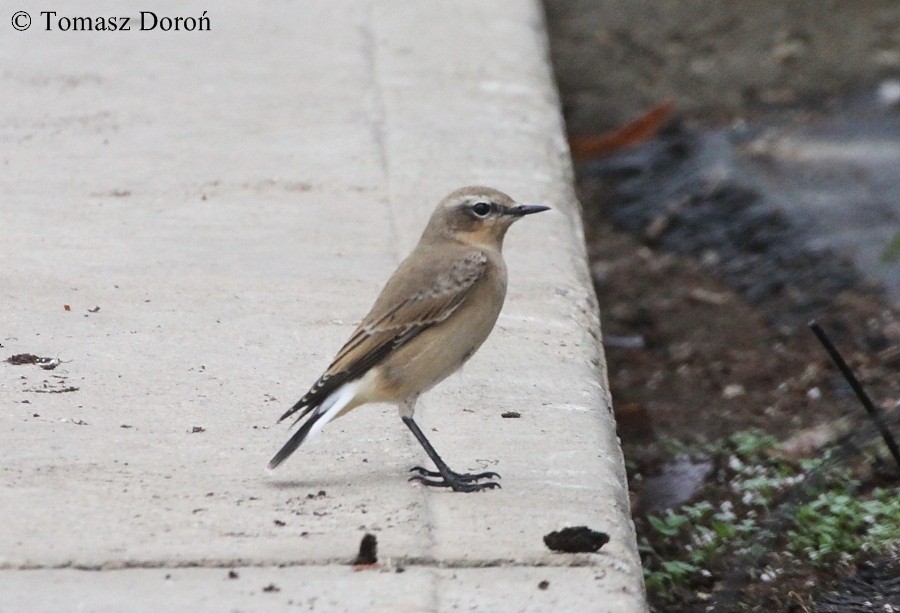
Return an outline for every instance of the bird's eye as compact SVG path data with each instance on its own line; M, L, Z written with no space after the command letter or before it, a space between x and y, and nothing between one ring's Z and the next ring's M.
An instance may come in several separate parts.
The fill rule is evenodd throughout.
M484 202L478 202L472 206L472 210L476 215L480 217L484 217L490 212L491 208L489 204Z

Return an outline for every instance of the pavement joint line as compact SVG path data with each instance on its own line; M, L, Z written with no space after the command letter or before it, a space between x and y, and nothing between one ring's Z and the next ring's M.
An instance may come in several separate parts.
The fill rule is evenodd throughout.
M393 184L387 131L389 116L379 56L379 46L376 36L377 29L374 3L366 7L365 15L361 28L361 36L365 59L368 64L368 71L373 99L370 120L384 184L384 205L387 211L388 225L392 238L391 245L395 261L399 265L407 255L401 250L402 234L393 196ZM423 519L428 540L428 549L434 551L437 544L435 535L436 525L434 509L427 494L423 491L418 494L424 513ZM407 453L421 461L421 455L418 451L418 446L409 432L404 432L402 443ZM437 594L434 593L435 601L431 604L436 604Z
M56 570L75 570L89 572L97 572L138 569L183 569L206 568L212 569L245 568L276 568L354 566L348 558L315 560L274 561L268 560L251 560L235 558L230 560L184 561L119 561L96 564L66 563L45 565L41 564L6 565L0 563L0 572ZM598 558L604 559L602 555L592 554L576 554L572 558L557 560L540 560L526 561L509 559L475 560L449 559L442 560L426 557L384 556L378 564L387 567L406 567L448 569L507 568L592 568L603 569L606 565L598 564ZM609 565L615 565L615 560L608 558Z

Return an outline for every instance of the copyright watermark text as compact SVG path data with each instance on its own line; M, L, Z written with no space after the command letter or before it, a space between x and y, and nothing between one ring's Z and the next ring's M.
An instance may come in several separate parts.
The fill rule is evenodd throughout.
M140 11L140 16L77 16L61 15L56 11L40 11L34 25L45 31L102 31L106 32L117 31L211 31L211 23L206 10L199 16L173 16L159 15L153 11ZM25 11L17 11L12 15L11 22L13 28L20 31L28 30L32 25L32 15Z
M12 16L11 22L14 29L21 31L27 30L31 25L31 16L26 11L17 11Z

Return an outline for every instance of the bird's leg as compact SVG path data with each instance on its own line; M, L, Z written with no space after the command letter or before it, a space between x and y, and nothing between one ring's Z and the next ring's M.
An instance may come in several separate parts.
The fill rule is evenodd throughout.
M487 472L475 474L457 473L451 470L439 456L411 416L403 416L402 420L409 428L437 467L437 471L429 471L419 465L410 470L420 473L409 480L416 481L428 486L443 487L450 487L455 491L470 492L501 487L497 482L473 483L481 479L499 478L499 474L492 472ZM424 477L434 477L434 479L428 479Z

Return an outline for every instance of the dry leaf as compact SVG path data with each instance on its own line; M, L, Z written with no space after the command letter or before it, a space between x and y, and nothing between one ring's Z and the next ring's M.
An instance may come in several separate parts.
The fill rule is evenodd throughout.
M570 141L570 147L574 157L579 158L600 157L646 141L653 137L671 116L675 108L674 101L668 100L651 109L636 119L622 126L604 134L581 137L573 137Z

